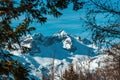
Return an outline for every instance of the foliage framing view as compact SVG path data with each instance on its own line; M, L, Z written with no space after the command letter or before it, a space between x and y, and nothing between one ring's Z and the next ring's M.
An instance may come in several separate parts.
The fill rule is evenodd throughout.
M45 0L47 1L41 0L18 0L20 1L12 0L0 0L0 48L4 49L5 48L10 49L8 50L13 49L15 48L11 45L14 43L18 43L22 50L19 39L21 36L25 35L31 31L36 29L33 27L29 27L29 24L32 22L36 21L42 24L46 22L47 18L46 15L52 15L55 17L59 17L63 14L59 11L68 7L68 5L72 3L73 5L73 10L77 11L78 10L82 8L88 9L87 10L86 15L83 20L85 21L85 26L89 26L88 28L92 30L92 37L93 41L97 44L101 44L103 45L107 43L111 44L110 41L112 39L119 39L120 37L120 20L119 22L120 16L120 1L118 0L113 1L111 0L90 0L86 1L72 0ZM18 63L16 65L15 61L13 61L9 59L8 60L4 59L0 59L0 68L0 75L4 75L3 74L7 75L6 72L2 72L2 70L1 69L4 69L11 73L10 69L7 69L11 66L7 64L7 68L3 66L6 64L4 64L5 62L7 63L11 62L13 65L13 69L17 69ZM97 16L102 14L105 17L106 21L104 21L108 24L104 25L101 25L97 23ZM18 23L18 27L17 25L14 29L11 24L15 24L11 21L17 19L19 20L22 15L25 15L24 20L22 23ZM1 54L0 52L0 56L6 57L6 53L5 55L3 51ZM19 80L16 76L16 75L12 74L15 76L14 78L17 80ZM22 66L22 68L28 70ZM28 78L24 79L25 80ZM7 56L9 56L8 54ZM115 5L112 5L113 4Z
M120 1L118 0L113 0L115 1L111 0L89 0L88 4L85 5L88 5L89 8L87 8L87 12L88 11L84 20L86 23L85 27L86 26L89 26L89 29L91 29L93 33L92 32L92 37L93 41L97 44L104 45L108 46L109 45L120 44L119 40L118 42L114 42L115 38L116 39L120 40L120 20L119 22L120 16ZM93 6L90 6L91 5ZM100 18L101 17L103 18Z
M24 35L25 35L29 32L36 29L33 27L29 27L30 22L32 22L36 21L42 24L42 23L46 22L47 18L45 15L53 15L54 17L58 17L62 15L58 10L61 10L67 8L68 4L72 2L73 2L74 6L75 5L79 7L74 7L76 6L72 7L76 10L84 3L80 2L79 4L79 2L75 0L76 1L66 0L55 0L57 1L49 0L45 1L39 0L22 0L18 1L14 0L0 0L0 48L4 49L5 48L9 49L14 49L14 47L12 47L12 44L15 43L19 44L22 50L22 48L20 44L19 38ZM29 71L23 66L20 66L20 63L17 62L10 59L7 59L6 58L11 56L4 54L4 51L1 50L0 56L1 56L6 59L1 59L0 60L0 75L7 75L9 77L10 73L11 74L13 75L15 80L28 80L27 76ZM17 19L19 20L22 15L25 15L23 23L19 23L17 24L19 25L14 28L10 25L13 24L15 24L11 21Z
M68 4L72 2L75 6L72 8L75 10L79 9L80 6L80 9L83 3L82 2L68 0L55 0L57 1L49 0L45 1L39 0L21 0L18 2L14 0L1 0L0 3L0 13L1 19L0 26L1 24L0 33L0 38L1 36L0 41L1 45L0 46L3 47L2 43L3 44L4 42L8 42L7 43L8 48L12 48L11 43L12 45L12 42L16 43L15 42L19 43L19 37L26 34L26 33L36 29L33 27L28 27L30 23L31 22L36 21L42 24L43 23L45 23L47 19L48 18L44 16L47 15L53 15L54 17L58 17L62 15L62 13L58 11L66 8L67 8ZM11 22L13 21L11 20L16 19L20 19L20 15L21 16L24 15L25 15L25 18L22 24L18 23L19 26L16 26L16 28L14 28L9 24L15 24Z

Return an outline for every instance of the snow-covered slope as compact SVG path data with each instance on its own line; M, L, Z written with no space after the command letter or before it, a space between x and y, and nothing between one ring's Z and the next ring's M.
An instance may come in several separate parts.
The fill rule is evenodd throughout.
M52 36L48 36L46 37L39 33L37 34L32 35L28 35L24 37L21 38L21 44L25 49L29 49L29 52L25 53L26 54L21 54L21 49L14 51L9 52L15 55L14 56L13 58L18 60L22 62L26 67L30 67L31 71L31 73L29 73L37 79L35 80L40 80L42 74L46 76L50 74L52 69L53 69L53 64L54 66L55 76L55 80L59 80L60 75L61 75L71 62L75 65L76 65L76 62L79 66L81 62L83 67L89 68L87 65L88 65L90 61L91 63L89 64L93 67L90 67L91 70L93 70L97 67L99 67L98 62L102 61L102 60L106 59L105 56L102 59L103 56L97 56L94 51L94 48L88 46L93 44L88 40L86 39L81 39L80 37L74 36L69 34L64 31L59 31L59 32L55 34ZM92 61L90 60L93 59Z
M22 46L30 48L31 51L29 52L33 54L37 53L41 53L41 56L47 57L51 55L52 54L57 54L55 55L57 59L60 58L59 55L60 57L61 55L61 58L64 58L64 56L69 56L67 55L71 56L69 55L73 54L86 55L93 56L95 55L94 50L94 49L87 46L89 42L90 45L90 41L86 39L87 42L84 43L84 41L79 39L76 39L76 37L71 35L70 35L64 31L59 31L59 32L55 34L52 36L45 37L41 34L40 33L32 35L29 35L23 38L22 41ZM44 54L46 55L43 55Z

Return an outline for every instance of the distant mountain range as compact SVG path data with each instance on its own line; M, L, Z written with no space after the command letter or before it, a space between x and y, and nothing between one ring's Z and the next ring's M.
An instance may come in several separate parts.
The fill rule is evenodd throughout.
M48 36L46 37L39 33L32 35L28 35L21 38L21 45L25 48L29 49L29 52L24 53L26 54L21 54L21 51L23 50L20 49L12 51L9 52L14 55L13 58L13 59L18 60L24 65L27 67L29 67L31 71L30 74L31 76L35 78L35 80L40 80L41 77L39 76L43 75L48 76L51 72L52 67L54 66L55 74L55 80L59 80L62 71L62 74L66 68L67 69L69 64L72 63L75 65L81 66L80 65L79 63L86 68L88 68L91 70L93 70L98 67L102 67L100 65L100 63L103 63L105 59L106 59L108 55L97 55L95 51L95 46L93 46L93 43L86 39L83 39L77 36L72 35L67 33L68 32L62 31L60 31L51 36ZM13 46L15 46L19 48L20 47L16 45L18 44L13 44ZM92 61L91 62L91 63L88 62ZM88 65L89 63L90 65L90 66Z
M31 51L30 52L31 54L40 53L41 53L42 56L48 56L46 55L50 56L52 54L56 54L55 57L57 58L61 58L59 57L64 58L66 54L67 55L71 56L69 55L73 54L86 55L91 56L95 56L94 49L92 47L88 47L89 45L93 45L92 44L89 40L85 39L82 39L79 37L71 35L64 31L59 31L59 32L53 35L54 36L49 36L45 37L41 34L40 33L32 35L28 35L21 40L22 47L23 46L29 48L30 48Z

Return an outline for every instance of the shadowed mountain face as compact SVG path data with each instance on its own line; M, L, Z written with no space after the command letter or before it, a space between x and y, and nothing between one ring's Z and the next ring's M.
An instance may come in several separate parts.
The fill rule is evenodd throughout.
M21 54L21 49L10 51L11 54L13 54L13 59L16 60L20 61L22 64L31 69L30 74L30 76L32 76L37 80L41 79L40 75L45 75L45 77L46 77L50 76L47 74L51 73L51 67L52 69L54 65L55 72L56 70L55 77L56 79L54 80L60 80L61 71L64 72L66 68L67 70L70 63L73 63L76 67L77 65L77 63L80 67L84 67L85 70L89 69L92 71L99 67L101 67L104 65L103 61L110 57L112 60L112 57L107 55L100 55L94 54L97 52L93 52L96 50L96 46L90 46L93 45L89 40L80 38L81 37L71 35L67 33L64 31L59 31L59 32L55 34L52 36L46 36L46 37L39 33L37 34L32 35L28 35L24 37L21 38L21 45L25 48L31 50L27 53L29 54ZM15 45L18 47L20 47L16 45L18 44L12 44ZM0 52L2 52L1 49Z
M32 35L28 35L21 40L22 42L21 41L22 46L29 48L30 48L30 53L33 54L40 53L40 56L43 57L54 57L58 59L60 59L60 60L65 58L76 54L81 55L85 55L92 56L90 57L97 55L94 53L94 49L87 46L87 45L91 45L92 44L89 40L85 39L82 39L79 37L74 36L69 34L64 31L59 31L59 32L53 35L54 36L49 36L45 37L41 34L40 33Z

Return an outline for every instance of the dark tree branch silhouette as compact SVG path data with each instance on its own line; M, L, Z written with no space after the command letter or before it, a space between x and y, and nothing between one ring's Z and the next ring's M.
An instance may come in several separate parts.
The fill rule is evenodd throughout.
M7 77L7 79L11 79L10 76L11 75L13 75L14 80L29 80L28 76L29 74L29 72L27 68L25 67L18 61L13 60L10 54L6 54L2 49L12 50L16 48L12 46L14 43L18 44L20 46L21 50L25 50L23 49L20 43L20 37L21 37L29 33L33 30L35 30L35 27L29 27L29 24L33 22L37 22L42 24L46 22L47 20L46 14L47 15L52 15L57 18L61 16L63 14L59 11L67 8L70 3L73 3L74 6L73 7L74 10L78 10L78 9L82 8L82 7L84 3L82 2L78 2L78 0L0 0L0 50L1 48L0 55L0 76L2 80L4 77L2 78L2 75L6 75ZM14 27L16 28L13 28L13 24L14 24L13 20L16 21L16 25L19 25ZM22 16L23 20L23 22L21 23L17 20L20 20ZM7 59L9 57L12 59Z
M120 20L119 22L120 16L120 9L119 4L120 6L120 1L118 0L112 1L114 0L87 0L90 2L86 3L85 9L86 8L87 10L86 15L84 20L86 24L85 25L90 27L88 27L92 32L92 38L94 43L95 41L95 44L107 46L109 45L110 47L110 45L119 44L120 42L119 43L120 37ZM117 42L115 42L115 39L119 41ZM101 20L103 21L100 21Z

